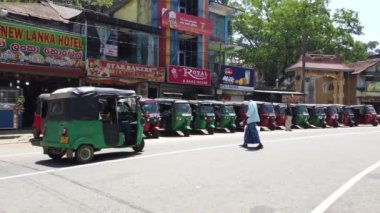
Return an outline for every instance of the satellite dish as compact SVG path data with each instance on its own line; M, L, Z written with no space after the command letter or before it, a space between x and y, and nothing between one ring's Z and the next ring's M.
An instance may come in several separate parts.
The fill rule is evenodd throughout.
M0 11L0 17L5 17L9 14L8 13L7 9L3 8L1 8Z

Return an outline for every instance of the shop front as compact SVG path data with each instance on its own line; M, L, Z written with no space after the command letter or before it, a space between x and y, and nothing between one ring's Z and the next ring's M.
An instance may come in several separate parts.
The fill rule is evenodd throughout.
M151 98L155 98L152 90L159 87L157 86L165 81L165 69L155 66L150 66L137 64L133 64L121 62L103 60L90 58L87 62L87 76L86 81L89 85L98 86L110 86L116 88L130 89L135 90L137 94L143 97L151 96Z
M160 94L161 97L181 98L186 99L214 99L214 95L213 90L211 86L211 75L209 70L205 69L201 69L192 67L178 66L172 65L168 66L167 79L167 84L162 84L160 88L161 93Z
M71 86L78 86L81 80L85 75L85 64L84 60L86 47L86 38L78 34L63 32L16 23L5 21L0 21L0 87L2 91L2 99L0 102L8 102L8 106L13 105L18 112L23 111L22 121L17 126L13 125L13 128L20 128L23 126L31 126L35 109L35 102L38 95L47 92L51 92L59 88ZM5 101L4 97L12 91L17 91L12 103L9 103L10 98ZM23 100L21 104L20 100Z
M255 76L255 71L249 68L237 67L223 65L221 66L220 83L219 88L217 91L219 99L227 101L242 101L246 99L253 94L255 81L254 74Z
M380 81L366 81L365 84L365 91L361 92L361 94L359 97L359 102L362 104L368 104L373 105L377 113L380 113Z

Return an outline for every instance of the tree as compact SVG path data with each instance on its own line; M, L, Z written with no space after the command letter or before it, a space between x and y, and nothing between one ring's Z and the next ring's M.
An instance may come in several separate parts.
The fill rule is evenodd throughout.
M252 65L265 72L266 78L270 85L274 85L276 79L280 76L284 76L285 69L298 60L303 51L330 54L337 54L346 62L351 62L366 59L368 48L374 49L375 42L368 45L353 39L353 35L361 35L363 27L360 23L357 12L345 9L337 9L331 17L328 7L328 0L243 0L240 6L246 12L237 16L234 22L234 30L241 35L237 42L245 48L238 53L240 58Z

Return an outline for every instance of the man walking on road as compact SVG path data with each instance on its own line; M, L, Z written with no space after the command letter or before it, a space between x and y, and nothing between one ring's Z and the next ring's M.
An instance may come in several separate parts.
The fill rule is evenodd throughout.
M292 111L291 106L288 102L287 107L285 111L286 115L285 128L286 131L292 131L292 118L293 114Z
M244 142L245 143L241 146L247 148L249 143L250 144L260 144L255 148L259 149L262 149L263 147L262 143L261 143L259 135L256 127L256 123L260 122L260 118L258 113L257 104L252 100L250 100L248 104L248 108L247 115L248 119L247 120L247 126L245 130Z

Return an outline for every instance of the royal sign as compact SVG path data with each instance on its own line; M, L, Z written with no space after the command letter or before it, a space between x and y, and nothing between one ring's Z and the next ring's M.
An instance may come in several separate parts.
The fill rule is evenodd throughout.
M211 36L212 32L212 22L208 19L203 18L173 11L163 8L162 11L162 27L168 27L172 29L176 29L176 30L194 34L202 35L207 36Z
M87 72L88 76L95 77L109 78L114 77L129 78L138 79L142 79L154 82L165 82L165 69L159 67L125 63L121 62L109 61L94 59L90 58L88 61Z
M227 66L223 65L222 68L221 72L220 87L222 89L234 90L243 91L254 91L254 84L255 78L254 80L255 71L252 69L239 67Z
M190 67L178 66L174 66L170 65L168 68L168 83L183 84L193 85L210 86L211 84L211 75L209 70L201 69Z
M68 67L83 68L85 67L84 59L86 47L86 41L85 37L78 34L66 33L60 32L34 27L2 21L0 21L0 61L3 61L11 63L17 63L43 65Z

